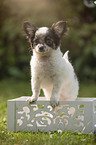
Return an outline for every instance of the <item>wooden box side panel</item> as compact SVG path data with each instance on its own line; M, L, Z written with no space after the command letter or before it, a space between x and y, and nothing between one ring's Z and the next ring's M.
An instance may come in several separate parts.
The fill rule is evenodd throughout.
M8 100L7 103L7 130L10 131L14 131L15 133L16 129L16 102Z
M96 100L94 100L93 105L93 130L95 134L96 132Z

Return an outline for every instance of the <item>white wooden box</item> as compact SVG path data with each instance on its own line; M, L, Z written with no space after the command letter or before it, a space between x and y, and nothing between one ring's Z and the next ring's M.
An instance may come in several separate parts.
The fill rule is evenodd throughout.
M25 131L29 132L30 131L34 132L39 131L43 132L56 131L65 131L67 130L76 132L87 133L93 133L96 129L96 99L94 98L78 98L77 100L73 101L60 101L58 106L54 108L50 105L50 101L46 101L45 98L46 97L39 97L39 99L38 101L31 104L27 104L29 103L25 101L27 97L21 97L16 99L10 100L8 100L7 105L7 117L8 131L15 131L13 132L21 131Z

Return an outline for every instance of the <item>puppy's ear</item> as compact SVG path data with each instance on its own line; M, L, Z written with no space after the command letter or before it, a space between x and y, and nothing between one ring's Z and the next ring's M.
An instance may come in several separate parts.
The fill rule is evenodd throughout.
M25 34L29 37L33 37L37 29L37 27L35 25L30 23L31 22L25 21L23 25L23 27Z
M64 35L62 34L65 34L67 31L67 22L65 21L58 21L57 23L53 24L51 28L56 35L60 38Z

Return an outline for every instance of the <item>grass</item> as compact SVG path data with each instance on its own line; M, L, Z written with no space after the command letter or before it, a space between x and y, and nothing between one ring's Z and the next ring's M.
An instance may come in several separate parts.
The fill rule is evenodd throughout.
M94 140L95 136L94 135L77 133L68 132L68 131L61 133L57 132L53 133L51 132L47 133L35 132L36 133L28 132L30 133L24 132L13 133L11 132L7 132L7 100L10 99L25 95L31 96L30 80L29 82L24 81L20 81L12 79L6 79L1 81L0 82L0 145L20 145L18 144L25 145L79 145L77 144L84 145L95 145L96 143ZM81 83L80 86L80 91L79 96L84 97L96 97L96 83Z

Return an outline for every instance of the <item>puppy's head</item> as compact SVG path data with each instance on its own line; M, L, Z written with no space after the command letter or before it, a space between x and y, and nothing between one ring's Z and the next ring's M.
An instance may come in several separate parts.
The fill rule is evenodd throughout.
M24 31L27 36L28 37L30 42L32 46L38 54L44 55L45 54L49 54L53 49L56 50L60 45L61 40L62 36L66 33L67 29L67 25L65 21L60 21L58 22L54 24L53 24L51 28L43 27L38 28L33 24L32 24L29 22L24 22L23 27L24 27Z

